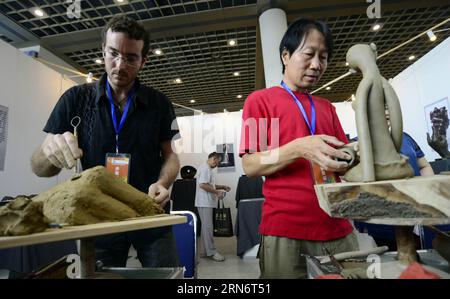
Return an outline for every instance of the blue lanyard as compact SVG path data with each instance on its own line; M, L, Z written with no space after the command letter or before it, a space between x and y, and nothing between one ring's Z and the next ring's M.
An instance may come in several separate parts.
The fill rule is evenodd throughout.
M119 127L117 124L116 114L115 110L114 101L112 95L111 89L108 79L107 81L107 96L110 102L112 119L116 135L116 153L119 153L118 139L119 135L120 132L123 127L127 115L131 100L134 95L135 91L134 90L134 86L131 90L128 95L126 103L125 108L120 120Z
M308 127L311 134L312 135L314 135L316 130L316 113L314 103L311 96L307 93L306 93L309 99L311 107L311 124L310 124L305 110L303 106L299 100L289 87L288 87L286 83L282 81L281 84L284 89L292 96L300 110L305 121Z

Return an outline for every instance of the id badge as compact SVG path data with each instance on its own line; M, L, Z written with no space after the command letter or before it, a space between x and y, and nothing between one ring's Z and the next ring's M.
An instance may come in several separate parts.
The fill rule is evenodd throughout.
M322 184L335 183L337 182L336 175L335 173L331 171L327 171L321 168L318 164L311 162L310 161L311 169L312 173L315 184Z
M126 182L128 183L129 169L130 165L131 155L129 154L125 154L107 153L106 156L106 169L111 172L118 177L122 179Z

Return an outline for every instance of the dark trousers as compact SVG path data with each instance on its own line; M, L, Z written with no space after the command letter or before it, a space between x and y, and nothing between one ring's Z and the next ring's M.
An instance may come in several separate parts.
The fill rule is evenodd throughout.
M179 266L179 262L177 253L176 244L172 230L172 226L167 227L155 228L108 235L95 238L95 245L96 259L101 261L105 267L125 267L127 262L129 249L132 244L137 252L137 256L143 267L175 267Z

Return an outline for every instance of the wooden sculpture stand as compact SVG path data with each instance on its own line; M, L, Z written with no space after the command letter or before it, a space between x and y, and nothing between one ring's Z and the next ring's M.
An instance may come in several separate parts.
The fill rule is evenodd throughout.
M398 250L398 259L400 263L407 264L417 260L413 231L413 226L417 224L424 225L438 225L450 223L450 176L442 175L425 177L417 177L409 179L386 181L379 181L367 183L343 183L315 185L320 207L331 217L337 217L377 224L396 225L396 238Z

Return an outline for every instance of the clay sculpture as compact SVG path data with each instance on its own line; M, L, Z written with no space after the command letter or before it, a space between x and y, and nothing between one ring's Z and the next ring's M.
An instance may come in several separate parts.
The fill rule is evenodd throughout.
M164 210L155 202L153 198L129 185L109 172L102 166L97 166L74 176L71 180L62 183L40 194L34 198L34 201L43 203L43 214L53 223L63 223L71 225L80 225L89 224L107 221L112 221L143 216L149 216L164 213Z
M30 234L44 231L48 226L48 219L45 218L43 214L43 204L40 202L35 202L24 196L17 197L6 205L0 208L0 236L14 236Z
M402 142L402 118L400 106L396 93L388 82L380 73L376 61L376 45L356 44L349 49L346 57L349 67L362 72L363 78L357 89L356 98L352 105L355 111L360 153L360 163L348 170L344 177L345 181L358 182L366 182L413 177L413 170L409 164L406 157L399 154ZM388 109L391 119L391 133L385 115L385 105Z

